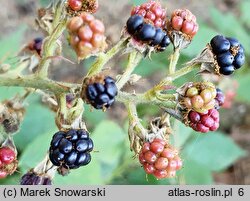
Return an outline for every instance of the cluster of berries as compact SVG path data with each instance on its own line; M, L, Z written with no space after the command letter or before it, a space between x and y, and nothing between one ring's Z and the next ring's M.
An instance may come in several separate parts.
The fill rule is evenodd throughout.
M105 36L104 37L105 28L103 23L92 15L86 12L82 12L80 16L78 16L71 18L69 22L67 27L70 34L69 42L75 51L79 59L83 59L93 54L95 54L99 52L99 51L103 51L106 47Z
M219 112L215 109L211 109L204 113L199 113L194 111L190 111L188 115L189 122L189 126L193 129L198 132L206 133L210 131L216 131L219 127Z
M135 15L139 15L143 17L145 21L149 22L151 24L155 27L164 29L165 28L166 20L166 10L162 8L160 3L156 1L151 1L144 3L141 5L134 7L131 12L131 16Z
M51 179L48 177L40 175L37 174L32 171L31 171L27 173L22 176L20 183L20 185L51 185L52 183Z
M0 179L4 178L14 173L17 167L17 163L15 151L9 147L5 147L5 146L0 148Z
M236 70L240 68L244 64L245 60L244 49L243 47L237 39L233 38L225 37L221 35L216 35L218 36L213 37L210 43L213 54L214 52L216 63L217 61L216 68L216 73L226 75L230 75Z
M219 89L215 87L212 83L208 82L199 82L195 83L188 83L183 89L178 92L183 94L182 90L184 90L184 96L180 96L179 100L182 106L184 116L184 120L185 124L189 126L193 129L198 132L206 133L210 131L216 131L219 127L219 113L217 110L224 104L225 98L223 92Z
M184 97L183 102L185 108L193 110L200 113L205 113L209 110L215 107L215 99L217 94L216 89L212 83L207 82L203 82L201 83L192 83L192 85L187 89Z
M165 30L166 14L166 10L161 8L161 6L159 2L151 1L138 6L133 8L131 13L131 17L128 20L126 25L126 29L128 33L132 36L135 41L143 43L153 47L158 51L164 51L166 48L170 43L171 42Z
M49 151L49 157L52 163L56 166L65 167L63 168L70 169L75 169L86 165L91 161L91 157L90 153L93 149L93 142L89 137L89 133L85 130L72 130L74 129L64 132L65 131L60 131L54 134L53 139L52 139Z
M99 109L103 109L108 108L114 103L116 95L117 95L118 91L117 87L115 83L114 79L109 76L105 76L101 74L100 74L84 80L81 96L87 103L91 104L94 108Z
M152 174L158 179L168 178L175 177L176 173L177 170L181 169L182 165L182 161L178 155L177 151L167 144L167 142L161 139L154 139L153 142L145 142L143 145L139 154L139 160L147 174Z
M198 24L197 24L195 15L194 15L187 9L178 9L173 12L170 20L168 24L168 28L170 32L175 31L182 32L180 33L184 34L191 39L195 36L198 30Z

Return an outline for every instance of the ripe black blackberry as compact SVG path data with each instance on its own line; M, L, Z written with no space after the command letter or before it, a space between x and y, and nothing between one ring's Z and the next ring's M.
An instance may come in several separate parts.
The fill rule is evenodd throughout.
M22 176L20 183L20 185L51 185L52 183L51 178L50 178L47 176L43 175L39 175L35 173L32 171L31 171L27 173Z
M93 142L89 137L89 133L85 130L77 130L71 129L73 130L65 131L67 132L61 131L55 133L51 142L49 152L49 157L52 163L56 166L65 167L63 168L71 169L75 169L86 165L91 161L91 157L90 153L93 149Z
M244 64L245 60L244 50L243 47L237 39L233 38L225 37L221 35L216 35L210 42L210 44L212 48L212 50L216 57L216 60L218 64L218 70L217 70L219 74L227 75L231 75L234 71L240 68Z
M161 28L157 28L153 25L144 21L144 17L140 15L132 15L128 20L126 26L127 31L135 40L148 44L153 47L158 51L164 51L166 48L170 43L171 42L165 31Z
M108 76L98 75L96 76L88 79L84 81L82 92L82 98L89 103L95 108L97 109L101 109L108 108L114 103L116 95L118 94L118 90L115 83L114 79Z

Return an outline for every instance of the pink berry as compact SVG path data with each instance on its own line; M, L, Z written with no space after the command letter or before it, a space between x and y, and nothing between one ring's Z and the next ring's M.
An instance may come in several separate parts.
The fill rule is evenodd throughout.
M0 159L4 165L5 163L6 165L11 163L13 162L15 158L15 154L14 150L10 149L12 148L7 147L4 147L0 148Z

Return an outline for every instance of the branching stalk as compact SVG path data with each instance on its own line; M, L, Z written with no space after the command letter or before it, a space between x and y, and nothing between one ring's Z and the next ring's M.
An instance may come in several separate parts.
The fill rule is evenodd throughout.
M124 72L120 78L117 82L116 84L118 89L118 90L122 89L125 84L129 81L130 77L133 72L135 68L139 63L143 57L142 54L141 54L137 51L133 51L133 52L129 54L129 57L127 66Z

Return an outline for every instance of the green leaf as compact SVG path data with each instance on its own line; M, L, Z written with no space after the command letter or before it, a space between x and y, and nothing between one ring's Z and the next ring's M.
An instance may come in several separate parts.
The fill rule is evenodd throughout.
M24 119L24 120L21 126L21 130L15 135L14 139L17 146L19 150L24 150L27 146L30 143L37 137L42 134L52 130L56 130L55 122L54 117L55 119L55 114L47 108L45 106L41 105L41 100L39 99L41 98L36 95L32 95L32 96L28 98L28 101L29 105L25 114ZM53 134L52 132L51 135Z
M95 127L97 123L101 122L103 120L107 117L107 112L109 111L105 112L104 112L100 110L96 110L92 108L91 107L90 105L86 105L85 108L84 115L84 119L86 119L88 127L89 128Z
M22 88L16 87L8 87L2 86L4 87L0 87L0 100L2 101L7 99L11 99L12 98L18 93L22 94L23 90L24 91Z
M51 130L50 132L44 133L40 133L39 137L38 137L32 142L26 145L26 149L23 151L21 156L19 160L19 165L21 168L22 172L25 172L32 168L34 168L39 162L43 160L49 148L50 142L54 133L57 131L55 130Z
M0 38L0 59L6 57L4 56L9 56L14 57L16 52L20 50L21 43L24 33L26 29L26 26L21 26L23 27L17 27L15 31L11 34L3 38ZM3 60L2 62L4 62Z
M123 149L125 146L126 135L125 133L119 125L111 121L107 121L105 120L100 123L96 128L92 134L93 135L93 139L95 146L95 150L99 153L96 153L96 156L102 165L102 173L103 179L107 180L110 179L113 170L119 165L119 160L121 156L122 158Z
M212 184L213 182L213 178L210 170L206 167L195 161L191 159L189 159L184 161L184 167L180 171L179 173L184 180L183 182L186 184L192 185L205 184Z
M237 144L234 143L232 139L223 134L219 132L215 132L213 133L209 133L205 135L198 134L196 134L200 136L194 140L184 148L184 153L186 157L184 160L189 160L191 159L204 166L208 169L211 170L216 171L220 171L228 167L234 163L237 160L242 157L246 155L246 152L240 148Z
M249 84L250 79L248 74L242 75L241 73L241 75L236 77L237 81L239 85L239 88L237 90L237 97L236 95L237 100L248 103L250 102Z
M171 135L173 139L171 139L173 143L171 143L175 146L173 147L181 148L187 141L190 137L192 135L193 131L192 129L188 127L184 124L179 121L175 120L174 126L173 129L173 133L175 134Z
M250 2L248 0L244 0L246 1L243 1L240 5L241 16L240 17L241 21L247 25L249 27L250 27L250 23L249 18L250 20L250 14L249 10L250 6Z

